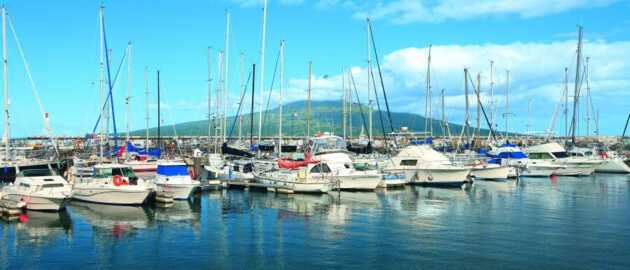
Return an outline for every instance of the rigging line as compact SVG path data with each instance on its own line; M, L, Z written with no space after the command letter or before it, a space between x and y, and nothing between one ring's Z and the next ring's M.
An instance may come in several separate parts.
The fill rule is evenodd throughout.
M487 124L489 128L490 135L491 135L495 143L497 142L496 136L494 131L487 116L486 112L480 98L478 98L477 102L479 103L479 106L481 109ZM478 97L482 96L480 95L482 94L478 91L478 87L474 87L473 88ZM470 72L468 75L468 78L471 82L473 86L475 86L474 82L473 81L471 76L470 78Z
M111 93L109 93L104 102L101 109L95 125L92 131L92 133L94 133L98 126L102 117L103 112L106 110L107 103L111 98ZM113 87L117 86L116 85L119 74L122 67L125 62L126 57L126 53L124 53L114 78Z
M374 70L370 69L370 73L372 80L373 87L375 95L375 99L377 104L377 108L382 131L384 140L385 141L386 149L389 149L389 145L387 141L387 135L385 129L385 125L383 119L382 112L379 99L378 92L376 88L375 80L373 71ZM397 140L393 140L395 145Z
M352 74L352 72L349 72L350 77L354 88L354 90L359 106L360 113L364 128L367 129L367 126L363 110L363 108L358 92L354 78ZM368 132L368 140L370 143L372 139L370 135L370 132Z
M270 87L268 92L269 92L268 98L267 99L266 106L264 112L265 113L261 112L259 113L263 113L263 125L266 120L268 115L272 91L274 86L279 63L280 52L279 52L276 59L275 66L274 70Z
M382 73L381 69L380 62L378 55L373 32L371 22L368 18L368 24L370 31L370 35L372 43L372 47L374 52L375 59L376 59L379 76L384 99L387 111L389 123L390 125L390 130L392 133L394 132L392 118L388 100L387 95L385 89Z
M112 117L114 132L114 144L116 148L118 145L118 136L116 122L115 112L113 98L113 87L111 79L111 69L109 61L109 56L107 43L105 27L105 20L103 15L101 19L102 20L103 36L103 40L105 51L108 81L109 90L109 94L111 102L110 103L111 105Z
M233 132L236 125L237 120L239 119L244 98L247 92L247 87L244 87L244 88L241 95L239 105L235 116L234 117L233 122L231 126L230 131L228 135L227 142L229 142L231 137L232 137ZM252 72L250 70L250 72L247 79L245 84L243 85L249 85L250 80L252 76Z
M33 94L36 100L39 109L44 121L44 127L48 136L52 143L56 154L59 155L58 147L56 142L53 136L52 130L50 126L48 121L48 117L43 105L41 99L31 72L30 67L27 61L20 41L14 28L12 17L7 14L9 26L13 37L16 43L17 47L19 53L30 82Z

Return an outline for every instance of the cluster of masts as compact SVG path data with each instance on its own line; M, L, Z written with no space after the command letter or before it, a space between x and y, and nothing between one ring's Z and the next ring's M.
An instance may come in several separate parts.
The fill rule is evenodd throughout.
M354 98L362 115L362 129L370 141L373 137L373 104L376 100L383 136L394 131L370 19L366 19L367 39L367 119L363 118L364 114L352 70L344 69L342 73L343 101L343 138L350 138L354 136L352 119ZM99 8L99 116L93 132L99 127L99 147L101 156L109 144L110 124L111 120L116 146L118 133L113 102L113 89L122 65L126 62L127 66L126 127L126 140L130 141L132 82L132 44L130 40L117 71L112 70L112 51L108 47L105 28L104 7ZM227 143L235 126L228 123L228 114L230 107L230 65L230 48L231 16L228 10L226 14L225 48L217 52L217 71L213 74L213 48L208 46L208 138L214 137L216 141L209 141L209 146L214 145L213 149L219 149L219 145ZM263 4L263 9L258 77L255 63L246 81L245 55L240 52L240 95L239 108L235 118L238 123L238 140L242 140L244 120L240 114L250 80L252 93L250 128L250 139L253 144L255 104L258 104L258 118L257 141L262 141L265 106L265 84L265 60L267 17L267 0ZM590 93L588 57L582 73L582 26L578 31L577 63L573 99L573 115L569 121L569 103L568 68L565 68L564 104L555 110L547 133L552 135L560 107L564 116L565 136L571 136L574 142L576 133L579 128L579 109L582 83L586 81L586 133L590 136L592 115L595 112L595 134L599 133L598 112L594 110ZM494 61L490 59L490 96L488 114L482 103L481 90L481 73L477 74L475 83L468 69L464 69L466 108L463 130L460 136L470 136L469 87L470 82L477 100L476 128L472 135L480 136L482 112L490 131L489 139L497 136L495 115L496 107L494 96ZM4 108L4 143L5 158L10 157L10 129L7 36L7 9L2 6L2 37ZM432 45L428 45L425 98L425 133L433 135L433 88L431 80ZM278 143L282 144L282 101L285 84L284 77L284 59L285 41L281 40L276 68L279 64L279 106ZM52 140L48 117L40 101L25 57L10 20L9 25L21 56L44 120L46 131ZM308 62L308 78L306 128L306 138L311 136L311 121L312 63ZM149 72L147 66L145 70L146 120L146 138L145 147L149 146L150 115L149 110ZM510 71L506 69L505 122L505 137L509 137L508 119L511 114L509 110L509 91ZM446 89L441 89L441 124L442 134L451 136L445 109L444 98ZM157 73L158 81L158 139L160 134L159 69ZM378 91L379 87L382 92L382 98L387 114L386 119L382 114ZM259 85L258 102L254 103L256 79ZM378 74L377 79L373 67L373 57L376 62ZM274 76L270 90L275 80L275 69ZM528 120L528 133L531 124ZM532 107L530 99L528 107Z

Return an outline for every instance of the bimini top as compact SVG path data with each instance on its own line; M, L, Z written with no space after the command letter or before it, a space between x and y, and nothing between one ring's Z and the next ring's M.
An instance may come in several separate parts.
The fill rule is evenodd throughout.
M184 176L188 175L188 167L185 163L175 162L169 162L167 163L159 163L157 167L157 173L158 175L169 176Z
M514 145L506 144L503 145L497 149L489 152L487 154L489 157L505 159L519 159L528 158L528 156L519 148Z

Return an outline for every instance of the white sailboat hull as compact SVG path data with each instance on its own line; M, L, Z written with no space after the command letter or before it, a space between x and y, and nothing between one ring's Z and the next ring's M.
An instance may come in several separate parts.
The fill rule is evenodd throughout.
M429 185L444 186L460 186L466 182L470 173L470 168L423 168L419 169L406 171L407 176L410 180L409 182L413 184Z
M376 189L382 180L382 175L378 174L358 174L356 175L352 175L338 176L339 184L339 189L344 190L372 190Z
M325 193L329 192L332 188L331 183L323 181L304 182L298 181L287 181L280 179L274 179L266 177L257 177L256 181L266 186L268 190L273 191L279 191L293 193Z

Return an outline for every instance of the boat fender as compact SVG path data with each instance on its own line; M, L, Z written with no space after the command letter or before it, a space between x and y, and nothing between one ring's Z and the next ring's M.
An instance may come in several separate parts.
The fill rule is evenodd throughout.
M123 184L122 176L118 175L114 175L116 176L113 176L113 183L115 186L119 186Z

